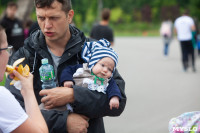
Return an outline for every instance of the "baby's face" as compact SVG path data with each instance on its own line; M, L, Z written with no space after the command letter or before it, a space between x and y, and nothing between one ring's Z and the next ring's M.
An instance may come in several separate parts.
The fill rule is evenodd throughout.
M92 72L97 76L101 78L110 78L112 74L115 64L113 60L114 59L109 58L111 57L106 57L104 58L103 58L97 62L93 68L92 67Z

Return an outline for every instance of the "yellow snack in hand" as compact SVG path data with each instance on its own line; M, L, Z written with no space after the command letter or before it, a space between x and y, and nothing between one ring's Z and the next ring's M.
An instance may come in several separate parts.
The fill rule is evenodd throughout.
M24 68L22 64L19 63L21 63L25 60L25 58L21 58L17 60L13 63L13 66L9 65L6 66L6 72L9 74L13 73L14 68L17 72L18 72L23 76L28 76L30 71L30 69L28 65L26 64ZM16 81L20 80L16 77L14 77L14 78L10 83L10 85L13 85ZM19 66L17 67L18 64L21 64Z

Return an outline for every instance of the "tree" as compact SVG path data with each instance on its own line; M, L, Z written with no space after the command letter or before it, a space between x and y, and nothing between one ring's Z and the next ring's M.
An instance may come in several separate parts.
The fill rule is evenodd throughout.
M18 0L17 3L19 7L18 8L17 17L23 21L26 22L24 21L28 20L33 9L34 1L32 0Z

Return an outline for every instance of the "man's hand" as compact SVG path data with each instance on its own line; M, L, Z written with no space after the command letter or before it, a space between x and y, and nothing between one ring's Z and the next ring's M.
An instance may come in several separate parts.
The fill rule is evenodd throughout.
M58 88L49 89L45 89L40 91L40 96L44 96L41 100L42 104L43 102L46 109L50 109L52 108L66 105L68 103L74 102L74 95L73 88L61 87L56 87Z
M67 129L68 133L87 133L87 129L89 126L88 122L89 120L90 119L85 116L74 113L72 113L68 115L67 120Z

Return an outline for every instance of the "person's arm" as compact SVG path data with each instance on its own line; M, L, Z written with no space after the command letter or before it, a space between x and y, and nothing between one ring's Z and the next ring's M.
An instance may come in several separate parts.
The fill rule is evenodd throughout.
M81 115L74 113L70 113L67 118L67 127L68 133L76 133L76 132L80 133L78 132L83 133L87 133L87 129L89 126L88 122L89 120L88 118L82 115Z
M175 36L176 34L177 36L177 30L175 26L174 28L174 32L173 30Z
M70 114L68 114L68 111L65 112L61 115L56 115L58 114L57 112L53 110L47 111L43 110L45 111L42 111L42 114L45 119L46 122L49 128L49 132L54 131L61 131L61 126L63 132L66 132L66 130L70 133L70 129L67 129L67 125L69 125L74 129L73 131L79 132L86 129L83 128L86 127L87 122L85 119L81 119L79 114L74 115ZM21 108L25 108L24 100L19 90L14 87L15 86L10 86L10 83L12 79L9 78L9 75L6 80L6 88L14 95L16 99L20 104L23 107ZM26 57L25 62L24 60L23 65L27 64L28 65L31 67L31 62L30 62L26 59L30 58L29 55L25 55L26 52L30 54L26 49L22 47L10 58L9 64L13 64L14 61L20 58ZM38 82L37 78L36 80L34 80L34 85L35 83L37 87L38 86L36 82ZM60 126L52 126L53 123L58 125ZM69 115L71 118L72 119L68 120L67 119ZM40 101L37 98L38 102ZM70 120L73 119L74 119L74 121ZM34 75L35 77L35 74ZM77 127L78 126L80 127Z
M106 93L107 93L109 101L111 98L111 97L115 96L119 97L119 99L120 101L122 97L118 86L117 85L114 79L112 77L109 82L109 85L108 85Z
M111 28L110 39L111 46L114 46L114 33L112 29Z
M39 91L41 96L47 95L40 100L47 105L45 105L46 107L44 108L50 109L58 106L62 106L68 104L66 103L70 103L74 106L73 107L75 113L82 114L90 118L96 118L106 116L119 116L123 111L125 107L126 103L126 96L124 91L125 87L125 83L121 76L119 74L117 70L116 70L113 78L114 78L120 90L122 96L121 99L119 108L117 109L110 110L109 105L109 100L106 94L100 93L96 91L92 91L87 88L82 87L74 85L73 88L61 87L54 88L52 89ZM49 101L46 103L44 102Z
M192 31L196 31L196 29L195 25L192 25L191 28Z
M73 101L74 108L74 112L82 114L87 116L90 118L95 118L107 116L119 116L123 111L125 107L126 103L125 87L125 83L121 76L120 75L117 70L116 70L113 78L117 84L120 90L122 96L120 101L120 105L118 109L114 109L110 110L109 105L109 100L107 96L107 95L95 91L91 91L87 88L85 88L77 86L73 86L74 92L74 103Z
M28 115L29 116L27 120L12 132L15 133L27 132L32 133L48 133L48 129L43 117L40 111L34 94L33 87L33 75L31 74L30 73L28 77L25 77L21 76L18 72L14 70L13 73L14 71L15 76L19 78L21 82L22 86L21 91L21 95L22 93L25 102L25 106L26 112Z
M114 79L112 77L111 80L109 82L109 86L107 87L107 91L106 92L110 101L109 102L110 108L112 111L112 108L117 108L118 110L119 106L119 102L121 99L121 94L119 88L116 83Z
M73 75L76 71L77 69L82 67L83 65L82 64L78 64L78 65L71 66L67 66L62 72L60 78L59 86L63 86L65 84L62 84L66 81L72 81L74 84Z
M10 82L13 80L8 76L7 75L5 87L12 93L23 108L25 108L24 103L23 97L22 96L19 90L15 88L16 87L10 85ZM16 51L9 60L9 65L13 65L13 64L16 60L20 58L24 58L25 57L24 53L23 48L20 48L17 52ZM23 65L28 64L30 66L26 58L25 61L22 63Z

